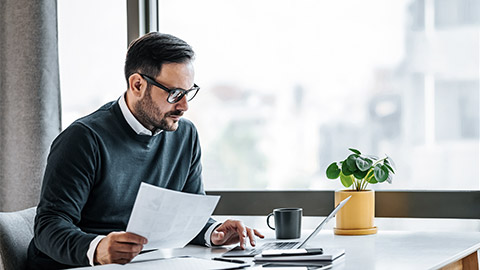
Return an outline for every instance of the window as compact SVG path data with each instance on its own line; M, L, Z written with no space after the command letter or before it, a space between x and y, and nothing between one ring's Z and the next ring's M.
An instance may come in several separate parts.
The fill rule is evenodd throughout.
M436 13L435 20L435 25L439 28L456 27L464 25L478 25L480 22L479 9L480 11L480 1L476 0L457 0L453 1L449 0L435 0L434 5L434 9Z
M282 0L202 0L159 0L160 31L177 35L192 45L196 52L196 81L202 88L185 116L193 120L199 130L203 152L204 180L207 189L266 189L270 190L295 189L323 190L340 188L338 181L326 180L325 170L329 163L343 159L351 146L364 152L379 155L386 153L396 161L397 169L393 184L376 185L373 189L431 189L480 190L479 169L479 36L480 22L476 13L479 1L465 0L350 1ZM62 122L64 128L76 119L119 97L126 89L123 67L127 43L126 2L110 0L98 1L64 1L58 1L59 54L62 97Z
M77 1L59 0L57 4L58 12L58 31L60 78L62 102L62 124L63 130L75 120L94 111L107 102L117 99L126 89L126 84L123 73L124 58L127 47L126 1L108 0L97 1L93 0Z
M396 161L397 169L393 184L376 185L373 189L429 189L480 190L479 169L479 20L472 13L477 2L465 0L361 1L269 0L261 1L229 0L159 0L160 31L176 35L190 43L196 51L196 82L202 89L185 116L193 120L199 130L203 152L204 180L207 189L339 189L339 182L325 179L325 170L329 163L343 159L351 146L367 153L381 155L386 153Z

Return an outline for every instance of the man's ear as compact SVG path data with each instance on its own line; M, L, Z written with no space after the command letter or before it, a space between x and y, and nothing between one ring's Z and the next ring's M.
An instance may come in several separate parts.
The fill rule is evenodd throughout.
M130 76L128 80L129 82L129 92L130 90L132 94L138 97L140 97L142 96L144 91L146 88L147 87L146 82L141 76L140 74L136 73L135 73L131 75Z

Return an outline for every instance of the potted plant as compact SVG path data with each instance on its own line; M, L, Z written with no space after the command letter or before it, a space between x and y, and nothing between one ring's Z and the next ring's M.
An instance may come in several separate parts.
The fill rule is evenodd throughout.
M355 235L376 234L377 228L374 224L375 197L374 191L367 189L368 184L375 184L385 182L391 183L394 172L395 174L393 160L387 156L380 158L370 155L363 155L358 149L348 148L352 152L345 160L333 163L329 165L326 171L327 178L332 179L340 178L341 183L347 188L352 187L350 190L335 191L335 205L349 196L352 196L348 203L336 214L336 226L334 229L335 234L346 235Z

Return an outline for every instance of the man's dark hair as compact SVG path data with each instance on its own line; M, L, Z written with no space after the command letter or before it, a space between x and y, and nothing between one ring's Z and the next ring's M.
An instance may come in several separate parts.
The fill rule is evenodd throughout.
M131 75L137 72L145 74L154 77L158 76L164 63L184 63L194 58L194 52L191 46L184 41L172 35L155 32L151 32L131 42L128 49L126 57L124 71L128 86L128 80Z

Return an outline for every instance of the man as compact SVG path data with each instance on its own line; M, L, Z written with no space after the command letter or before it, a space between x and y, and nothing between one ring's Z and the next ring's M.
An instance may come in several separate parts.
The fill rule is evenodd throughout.
M201 177L200 148L197 131L191 122L181 117L188 108L188 102L199 92L199 87L194 83L193 50L187 43L173 36L159 33L149 33L131 43L126 56L125 68L128 90L115 102L108 103L95 112L76 121L61 133L52 144L43 181L40 200L35 221L35 235L28 250L28 263L30 269L56 269L97 264L128 263L138 254L148 239L125 231L141 181L168 189L197 194L205 194ZM258 231L244 226L239 220L227 220L222 225L211 218L202 230L190 243L209 246L239 243L244 249L248 238L251 245L255 246L255 236L264 237Z

